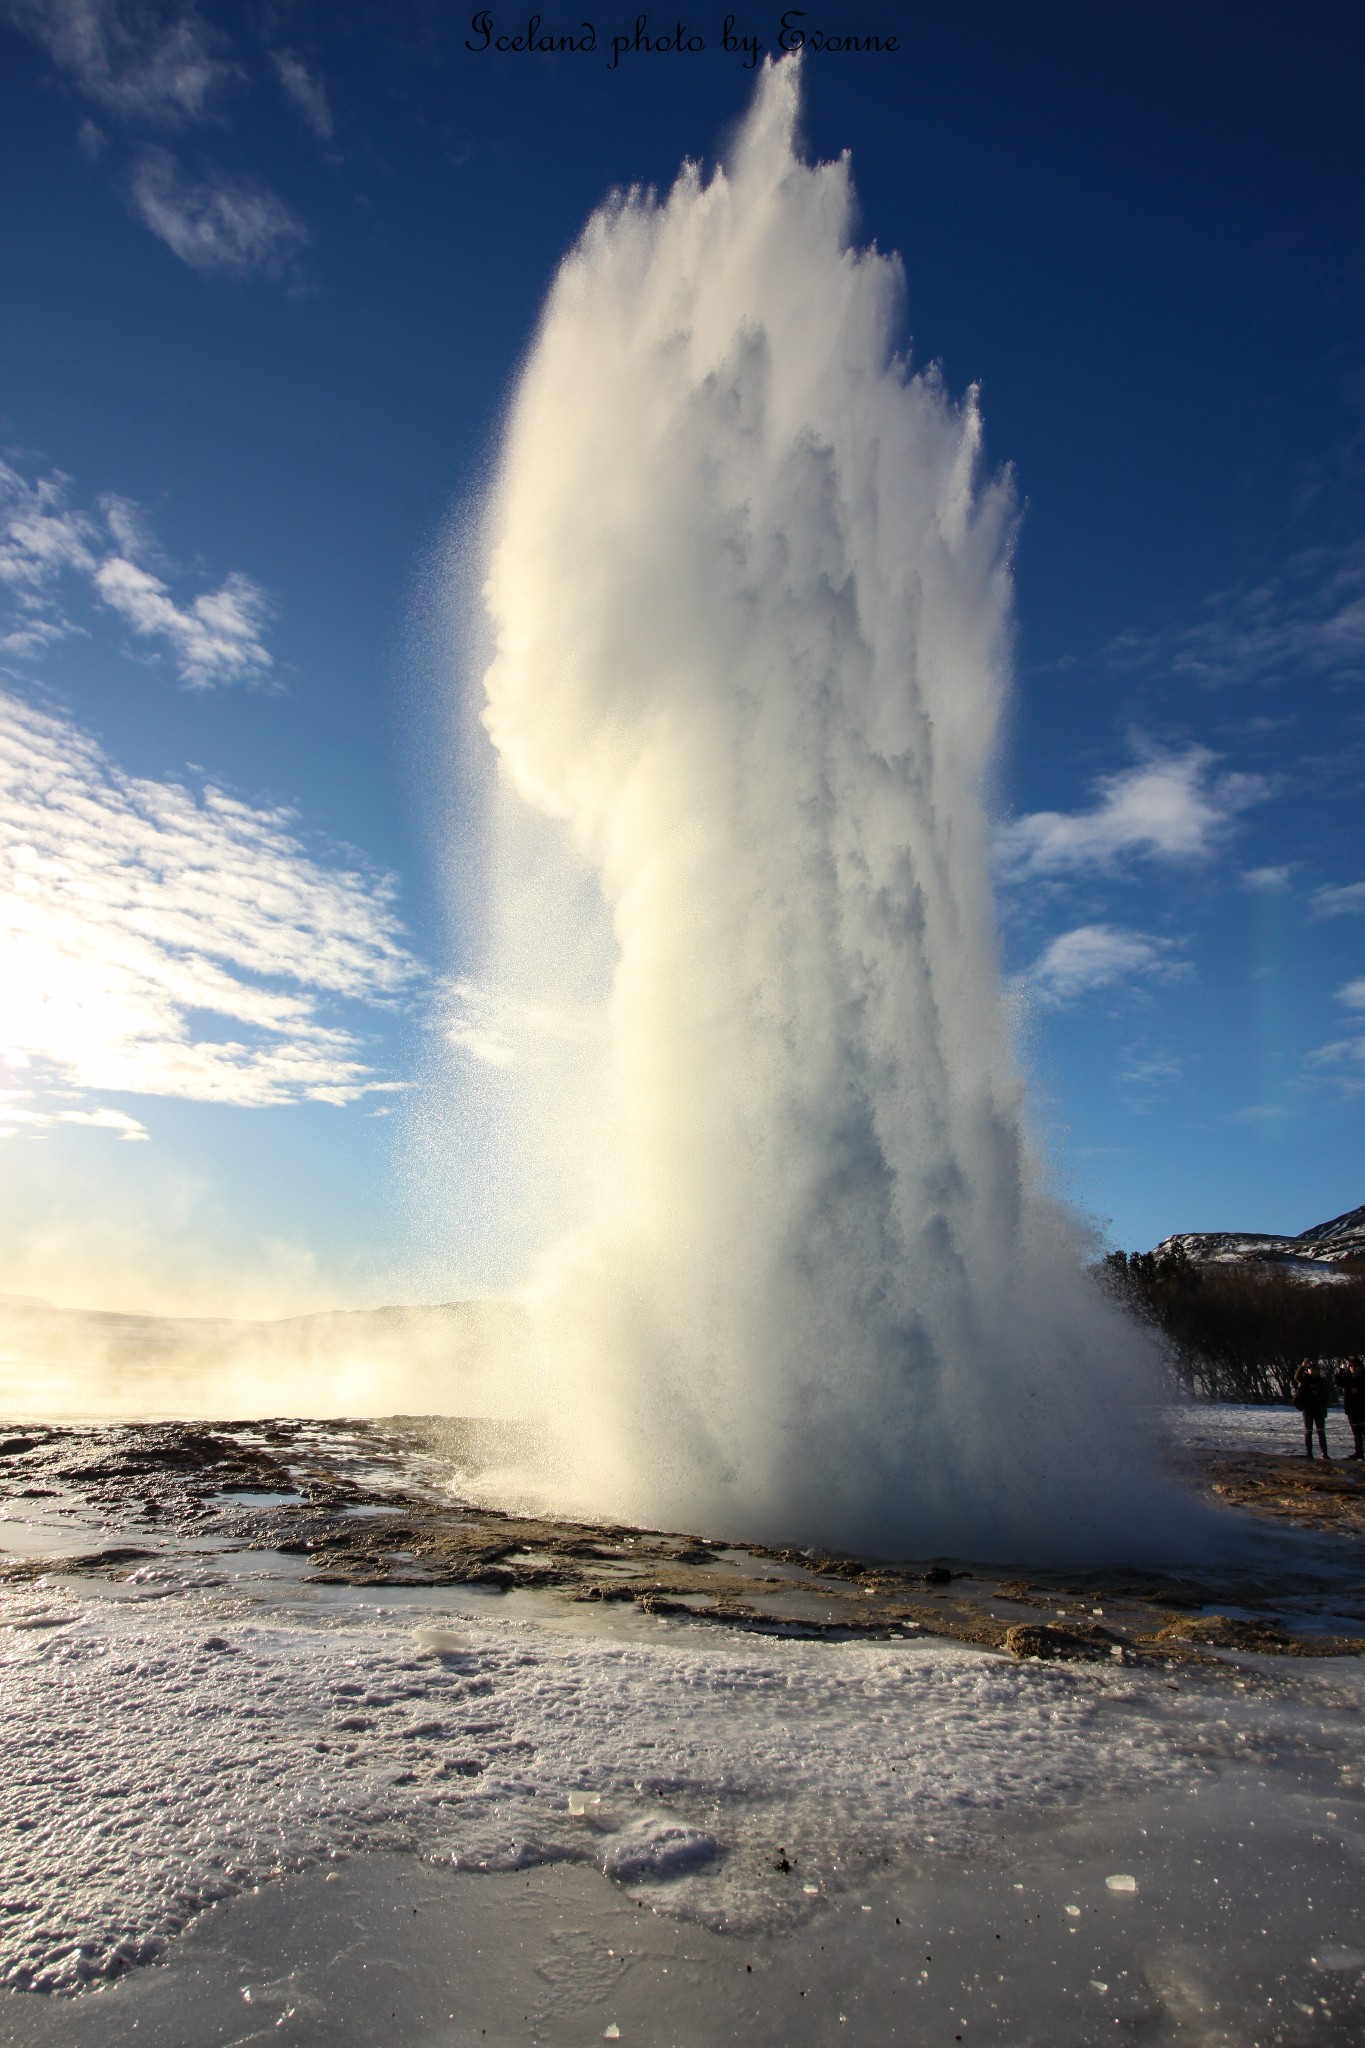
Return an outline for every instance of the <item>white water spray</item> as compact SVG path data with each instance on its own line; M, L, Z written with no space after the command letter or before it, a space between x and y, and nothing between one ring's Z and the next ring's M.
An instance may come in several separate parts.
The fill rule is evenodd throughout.
M480 1013L466 1005L465 1043L488 1050L488 1008L563 1019L535 961L564 996L564 935L542 956L526 922L525 836L558 835L570 894L575 863L597 878L611 940L584 943L573 1015L606 960L601 1032L584 1023L574 1070L524 1061L525 1144L581 1166L578 1213L540 1256L528 1294L536 1387L557 1434L560 1505L643 1522L892 1553L1095 1558L1176 1545L1170 1495L1141 1444L1135 1405L1155 1395L1147 1347L1083 1276L1080 1232L1038 1188L1002 991L989 864L988 788L1007 677L1013 501L1008 479L981 482L976 398L954 406L934 370L913 376L894 351L903 287L897 259L852 247L849 163L808 166L794 150L800 73L792 59L766 69L729 166L707 181L689 164L664 202L635 191L600 210L559 272L512 406L488 513L485 600L495 642L483 718L498 755L501 848Z

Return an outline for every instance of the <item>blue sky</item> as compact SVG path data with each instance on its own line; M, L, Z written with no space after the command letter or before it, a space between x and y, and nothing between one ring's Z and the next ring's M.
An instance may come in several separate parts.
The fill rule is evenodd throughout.
M725 7L686 16L705 50L551 55L470 50L472 9L438 4L183 7L126 0L6 0L0 4L3 312L0 343L0 553L7 945L0 1289L101 1306L290 1307L443 1296L497 1279L458 1100L433 1101L423 1126L449 1160L458 1228L424 1231L400 1138L460 939L441 903L452 821L441 699L451 687L441 549L487 471L506 394L557 260L610 186L671 180L684 156L714 158L752 89L744 56L718 47ZM809 25L897 35L895 53L808 55L806 132L813 155L852 150L865 236L906 260L909 343L958 392L979 381L991 463L1013 465L1019 491L1017 688L1001 775L1001 918L1039 1117L1065 1191L1131 1248L1179 1228L1297 1229L1365 1200L1365 848L1359 823L1365 750L1365 170L1360 130L1365 44L1349 7L964 5L948 10L852 1L807 11ZM781 8L753 7L736 18L772 51ZM589 9L603 46L641 10ZM579 11L542 8L546 28L573 28Z

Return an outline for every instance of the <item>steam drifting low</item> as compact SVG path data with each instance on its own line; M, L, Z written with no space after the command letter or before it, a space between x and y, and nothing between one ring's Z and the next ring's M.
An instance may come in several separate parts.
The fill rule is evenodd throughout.
M543 1166L563 1211L530 1276L528 1387L558 1445L550 1484L563 1505L655 1523L904 1554L1110 1556L1189 1545L1193 1528L1143 1446L1137 1406L1155 1394L1146 1342L1105 1305L1083 1273L1080 1231L1045 1193L1028 1137L998 963L987 798L1007 677L1013 499L1008 477L982 481L976 394L955 405L934 369L913 375L895 349L904 287L898 259L852 246L849 162L811 166L797 154L798 61L767 66L726 170L685 166L666 200L635 190L597 212L558 274L512 404L484 528L489 662L483 720L497 754L490 890L479 998L484 1014L576 1018L545 1056L505 1057L528 1178Z

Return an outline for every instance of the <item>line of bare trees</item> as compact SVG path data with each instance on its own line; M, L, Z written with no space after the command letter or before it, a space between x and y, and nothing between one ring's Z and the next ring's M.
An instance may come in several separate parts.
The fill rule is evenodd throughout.
M1337 1269L1345 1277L1333 1283L1307 1282L1282 1265L1256 1260L1224 1264L1194 1264L1179 1246L1164 1254L1114 1252L1098 1268L1101 1281L1126 1309L1163 1336L1173 1370L1190 1392L1205 1399L1254 1402L1286 1402L1294 1370L1308 1356L1333 1365L1365 1350L1365 1260L1344 1261Z

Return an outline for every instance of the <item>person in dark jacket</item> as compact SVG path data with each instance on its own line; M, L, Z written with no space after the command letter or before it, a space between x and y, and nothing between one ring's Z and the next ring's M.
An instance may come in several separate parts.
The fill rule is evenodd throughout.
M1350 1456L1358 1460L1365 1456L1365 1364L1359 1356L1352 1356L1338 1376L1338 1387L1347 1421L1352 1431L1355 1447Z
M1290 1396L1303 1415L1306 1454L1310 1459L1314 1456L1313 1437L1315 1428L1323 1459L1329 1459L1325 1429L1325 1422L1332 1395L1330 1382L1314 1360L1304 1359L1294 1375Z

